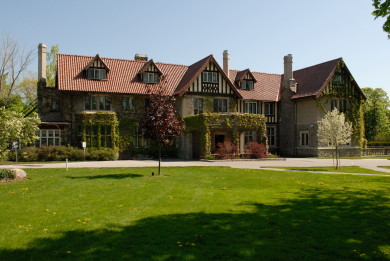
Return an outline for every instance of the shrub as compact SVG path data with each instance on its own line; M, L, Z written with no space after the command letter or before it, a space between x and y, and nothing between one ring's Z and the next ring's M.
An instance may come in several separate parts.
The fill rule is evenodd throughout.
M107 148L103 148L101 149L88 149L88 155L86 155L86 159L89 160L106 161L111 160L115 160L118 158L118 154L116 150Z
M217 153L217 158L224 159L236 158L238 156L237 151L237 146L229 141L225 141L217 144L217 148L216 155Z
M206 155L205 158L207 160L215 160L216 159L215 156L211 155Z
M248 142L244 149L246 153L250 155L251 158L266 158L267 156L267 150L264 144L255 142Z
M15 179L16 175L14 172L8 169L0 169L0 180L3 179Z

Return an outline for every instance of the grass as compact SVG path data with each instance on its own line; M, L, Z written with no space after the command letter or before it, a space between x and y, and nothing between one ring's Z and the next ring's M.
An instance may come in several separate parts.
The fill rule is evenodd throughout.
M383 168L390 169L390 166L379 166L377 167Z
M203 260L390 260L390 179L386 177L315 174L311 173L237 169L222 167L185 167L179 168L163 168L164 177L149 177L154 168L70 169L27 169L29 180L0 184L0 260Z
M353 173L375 174L386 174L390 175L390 173L386 172L377 171L356 166L342 166L337 170L333 167L266 167L269 168L286 169L290 170L307 171L317 171L332 172Z

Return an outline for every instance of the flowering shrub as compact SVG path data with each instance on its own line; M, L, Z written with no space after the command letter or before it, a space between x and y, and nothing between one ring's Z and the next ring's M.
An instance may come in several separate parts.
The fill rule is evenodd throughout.
M237 147L237 146L229 141L225 141L217 144L217 149L216 153L217 155L216 157L220 159L226 159L235 158L239 156L238 154Z
M279 155L275 153L276 154L268 153L267 158L278 158L281 156Z
M246 154L247 154L251 157L249 158L265 158L268 156L266 146L265 148L264 144L255 142L248 142L244 149Z

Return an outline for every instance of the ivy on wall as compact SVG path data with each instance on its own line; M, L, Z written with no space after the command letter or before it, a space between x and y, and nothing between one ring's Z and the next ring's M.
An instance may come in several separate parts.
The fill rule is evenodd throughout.
M87 126L97 126L97 139L98 143L96 147L101 148L101 126L111 126L112 148L116 149L118 148L119 130L118 126L119 124L117 116L115 112L106 112L98 111L93 113L83 112L80 114L81 118L81 122L82 140L84 143L86 140L86 134Z
M212 143L211 141L212 131L221 130L229 131L231 133L232 143L239 144L240 137L240 133L247 131L257 131L257 140L261 143L268 144L266 133L266 123L264 115L260 114L238 113L204 113L202 114L192 115L184 118L186 128L185 132L188 134L195 131L200 133L199 140L200 138L201 156L203 158L207 155L211 154L211 147Z
M329 83L322 95L317 99L316 98L317 107L325 113L327 112L326 105L330 103L332 99L344 99L348 101L349 107L345 113L347 120L352 123L353 129L353 137L361 148L366 147L367 141L365 138L364 122L364 118L362 102L362 96L356 89L353 77L346 71L344 62L342 60L338 65L334 75L338 74L341 75L343 83L335 83L334 77Z

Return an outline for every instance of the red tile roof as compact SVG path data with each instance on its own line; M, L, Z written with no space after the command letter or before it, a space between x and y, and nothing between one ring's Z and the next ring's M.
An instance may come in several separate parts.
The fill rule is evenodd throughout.
M213 61L231 87L240 99L271 101L279 101L280 97L280 91L283 75L262 73L258 72L251 72L247 69L242 71L234 70L229 70L229 80L212 55L210 55L195 63L189 66L163 63L155 63L151 60L147 62L143 61L103 58L99 57L110 70L107 74L107 80L91 80L86 78L84 70L87 65L97 57L59 54L57 57L58 69L58 89L65 91L76 91L110 93L147 94L147 90L144 83L139 78L138 73L149 64L154 63L166 78L166 94L183 95L192 82L196 79L208 64ZM296 94L292 98L301 98L311 96L318 96L331 78L339 62L343 60L340 58L323 63L302 69L294 71L293 75L298 85ZM241 90L237 84L236 80L243 78L249 71L256 81L255 81L253 90Z
M253 100L274 101L278 101L280 97L279 97L281 85L281 75L275 74L271 74L256 72L252 72L252 74L255 79L254 86L253 90L244 90L240 89L236 82L235 85L238 91L245 100ZM233 83L238 76L236 75L243 71L230 70L229 77Z
M60 54L57 56L58 70L58 89L65 91L77 91L90 92L113 93L142 94L146 94L146 90L145 83L141 82L137 74L146 62L146 61L125 60L105 58L101 58L104 63L111 69L107 74L107 80L91 80L86 78L83 71L84 67L95 57L72 55L66 55ZM167 84L164 86L167 88L166 93L172 94L178 84L187 70L188 66L160 63L155 63L161 71L166 77Z

